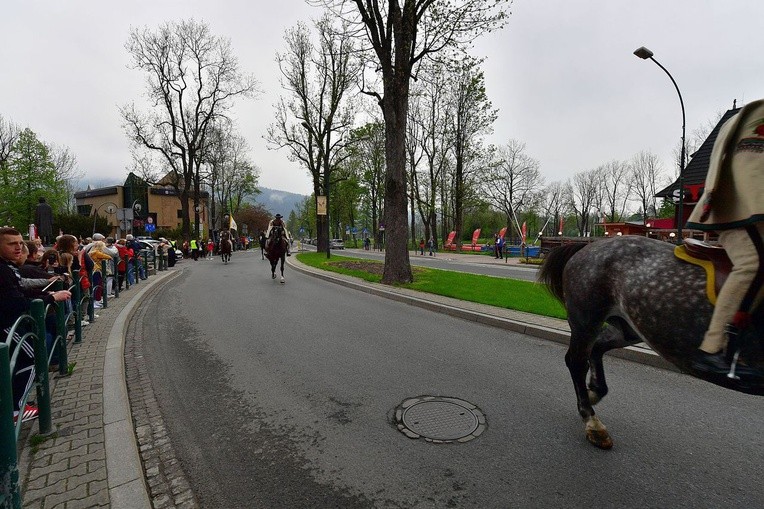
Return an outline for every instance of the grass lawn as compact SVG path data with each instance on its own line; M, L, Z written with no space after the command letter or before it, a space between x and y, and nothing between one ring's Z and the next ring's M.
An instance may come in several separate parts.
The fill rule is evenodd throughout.
M532 282L413 266L414 283L401 285L401 287L467 301L557 318L566 319L566 313L562 304L549 294L543 285ZM327 260L325 253L301 253L296 256L304 264L319 269L354 276L370 282L380 283L383 271L383 263L375 261L334 254Z

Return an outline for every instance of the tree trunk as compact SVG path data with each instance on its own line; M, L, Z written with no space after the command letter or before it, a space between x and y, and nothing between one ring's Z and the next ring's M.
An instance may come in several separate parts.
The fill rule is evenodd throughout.
M385 176L385 188L384 207L386 252L382 283L388 284L413 282L408 249L407 198L406 152L405 139L408 104L408 75L402 72L395 75L396 79L385 79L385 95L383 112L385 119L386 140L385 145L387 170Z

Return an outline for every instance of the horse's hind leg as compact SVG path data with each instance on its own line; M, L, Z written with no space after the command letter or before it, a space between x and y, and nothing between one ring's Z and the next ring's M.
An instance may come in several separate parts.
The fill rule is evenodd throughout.
M613 444L605 426L595 415L586 383L586 377L590 367L590 356L593 344L598 334L597 326L585 326L577 325L571 319L571 337L569 347L565 357L566 364L570 372L576 395L579 414L584 421L587 440L594 445L603 449L610 449Z

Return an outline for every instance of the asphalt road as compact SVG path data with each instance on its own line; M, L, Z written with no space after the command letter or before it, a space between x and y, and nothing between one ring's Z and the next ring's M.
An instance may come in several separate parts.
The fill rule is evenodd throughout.
M334 285L287 269L285 286L271 279L267 264L251 253L238 252L227 266L216 260L182 263L183 273L145 303L156 310L156 321L144 320L145 360L169 435L203 508L465 507L496 508L515 507L764 507L764 488L758 477L764 464L764 399L728 391L683 375L616 359L605 359L611 393L596 409L616 441L613 451L600 451L586 442L560 345L460 320ZM486 415L487 431L465 444L434 444L405 437L393 424L393 409L406 399L424 395L449 396L472 402Z

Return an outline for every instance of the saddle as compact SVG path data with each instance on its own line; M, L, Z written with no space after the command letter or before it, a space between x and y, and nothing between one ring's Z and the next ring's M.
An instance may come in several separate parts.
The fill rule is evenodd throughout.
M709 301L715 305L717 296L728 276L732 268L732 263L723 247L711 245L695 239L686 238L682 245L676 246L674 253L676 257L682 260L705 268L707 279L706 290Z

